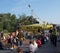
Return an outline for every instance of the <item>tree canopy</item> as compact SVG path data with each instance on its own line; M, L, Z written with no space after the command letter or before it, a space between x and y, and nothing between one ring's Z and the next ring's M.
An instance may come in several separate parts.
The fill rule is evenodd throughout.
M20 25L26 25L38 23L40 22L38 21L32 16L27 16L24 14L19 16L19 18L17 18L15 14L7 13L3 14L0 14L0 31L8 30L6 31L10 32L14 31L20 27Z

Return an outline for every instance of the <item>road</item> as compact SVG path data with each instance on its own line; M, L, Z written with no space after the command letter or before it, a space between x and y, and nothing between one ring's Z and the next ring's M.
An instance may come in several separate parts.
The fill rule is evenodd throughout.
M56 53L60 52L60 43L57 44L57 47L55 47L49 43L45 43L47 44L41 45L43 46L39 48L37 52L38 53Z
M60 42L57 42L57 47L54 47L54 46L49 43L51 42L49 42L43 45L38 49L36 53L60 53ZM9 50L0 50L0 53L16 53ZM24 51L28 50L28 46L26 45L22 47ZM28 44L28 41L26 40L25 44Z
M50 42L47 43L41 46L36 53L60 53L60 41L60 37L59 35L57 39L59 40L58 42L57 40L57 47L55 47L51 44L50 43ZM25 50L29 49L27 48L23 49ZM25 42L28 43L28 41Z

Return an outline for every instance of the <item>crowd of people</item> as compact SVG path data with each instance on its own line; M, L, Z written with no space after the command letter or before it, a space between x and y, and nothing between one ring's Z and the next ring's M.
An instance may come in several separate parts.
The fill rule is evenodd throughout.
M13 49L17 47L18 46L22 46L22 42L24 39L23 33L22 32L18 32L18 29L16 32L12 32L5 36L4 37L4 33L0 33L0 45L3 45L0 47L0 51L2 49Z
M30 41L30 47L29 45L30 53L35 53L37 50L39 48L44 44L47 42L49 42L55 47L57 47L57 37L58 33L57 35L57 30L55 25L52 26L54 27L50 29L48 35L48 37L44 32L40 33L40 35L36 41L34 40L35 41Z
M0 50L9 49L13 50L14 49L18 50L17 51L17 53L23 53L23 48L21 47L23 44L24 39L25 40L24 32L22 31L15 30L17 31L9 33L6 37L5 37L3 33L0 33ZM39 31L38 37L36 38L34 38L33 34L30 34L32 37L29 42L29 47L28 45L29 49L28 53L35 53L38 49L39 48L44 44L50 41L52 45L56 47L57 45L57 33L56 26L54 24L53 28L50 29L47 35L44 31ZM27 36L26 32L25 35ZM28 35L29 37L29 34Z

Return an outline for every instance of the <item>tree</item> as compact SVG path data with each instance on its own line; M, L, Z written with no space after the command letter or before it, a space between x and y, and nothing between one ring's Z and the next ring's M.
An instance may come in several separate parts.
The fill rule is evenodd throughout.
M0 33L3 29L3 26L1 21L0 24Z
M32 16L21 15L19 18L19 22L23 25L27 25L31 24L40 23Z
M15 14L7 13L3 14L0 14L0 31L5 31L5 30L9 32L10 32L14 31L20 27L20 25L27 25L31 24L40 23L32 16L27 16L24 14L19 16L19 18L17 18Z
M10 27L8 28L11 31L15 31L16 30L16 23L17 23L17 19L16 18L17 18L15 14L11 15L11 17L10 17L10 22L8 25L9 26L10 23ZM10 28L10 29L9 28Z
M23 25L25 24L26 15L24 13L23 15L19 16L19 23Z
M7 14L0 14L0 30L3 31L1 30L6 30L10 32L15 30L16 28L15 27L17 22L17 18L15 14L10 15L12 14L9 13L5 13Z

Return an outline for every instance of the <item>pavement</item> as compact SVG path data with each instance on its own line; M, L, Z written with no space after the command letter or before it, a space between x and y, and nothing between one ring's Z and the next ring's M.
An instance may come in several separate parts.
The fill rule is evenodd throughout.
M57 45L57 47L54 47L54 46L49 43L51 42L48 42L40 47L36 52L37 53L60 53L60 42L58 40ZM24 51L28 51L28 48L29 40L25 40L24 43L25 43L23 47L22 45L22 47ZM0 53L16 53L16 52L9 50L0 50ZM60 40L59 36L58 39L59 40Z
M35 52L38 53L60 53L60 43L58 43L57 47L55 47L48 43L47 43L43 45ZM17 53L15 51L7 50L0 50L0 53ZM25 51L28 51L28 47L23 47L24 52Z
M37 53L60 53L60 43L57 43L57 47L55 47L49 43L47 43L43 45L38 49Z
M48 42L40 47L37 51L36 53L60 53L60 36L58 36L57 41L57 47L53 46L50 42ZM25 45L28 45L29 41L30 40L26 40ZM28 47L24 48L22 49L24 50L28 50Z
M48 42L49 43L47 43L43 45L38 49L36 53L60 53L60 42L57 42L57 47L56 47L52 45ZM24 50L28 50L28 47L24 48L22 49Z

